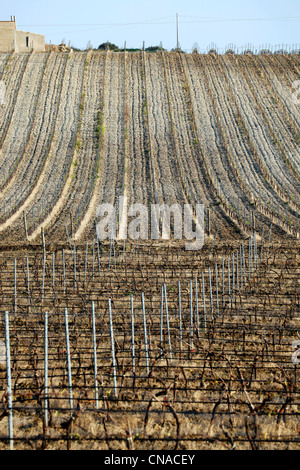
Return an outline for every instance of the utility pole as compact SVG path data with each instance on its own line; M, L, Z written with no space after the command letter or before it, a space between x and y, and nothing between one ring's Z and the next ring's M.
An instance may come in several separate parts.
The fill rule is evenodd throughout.
M12 20L14 23L14 52L18 52L17 49L16 31L16 20L15 15L13 18L12 16Z
M179 34L178 19L178 12L176 15L177 31L177 50L179 50Z
M24 226L25 234L25 240L28 241L28 234L27 225L26 214L24 210L23 213Z

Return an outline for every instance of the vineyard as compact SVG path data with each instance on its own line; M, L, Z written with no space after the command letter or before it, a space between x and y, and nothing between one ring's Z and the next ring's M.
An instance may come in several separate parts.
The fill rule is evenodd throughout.
M0 78L6 85L5 103L0 109L0 449L170 449L299 449L299 366L300 324L299 285L300 101L293 86L300 76L300 54L206 54L175 52L97 52L0 54ZM185 240L155 240L145 237L100 240L96 233L97 209L101 203L119 206L119 198L126 195L129 205L204 205L204 247L199 250L185 250Z

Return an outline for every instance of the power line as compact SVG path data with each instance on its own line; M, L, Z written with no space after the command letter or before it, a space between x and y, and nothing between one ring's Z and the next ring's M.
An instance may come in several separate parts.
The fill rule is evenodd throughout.
M169 21L159 21L157 20L147 20L139 22L110 23L84 23L78 24L74 23L66 24L21 24L18 26L25 27L58 27L81 26L119 26L148 25L156 25L173 24L176 22L176 19ZM195 21L190 21L182 20L181 23L188 24L192 23L213 22L235 22L258 21L299 21L300 17L276 17L254 18L223 18L193 17L181 16L184 18L195 18ZM172 18L170 17L164 17L167 18Z

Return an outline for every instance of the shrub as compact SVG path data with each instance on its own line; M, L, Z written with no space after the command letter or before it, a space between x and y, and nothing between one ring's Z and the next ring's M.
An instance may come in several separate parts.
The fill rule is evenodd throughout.
M103 43L99 45L98 50L112 50L117 51L119 50L118 46L115 46L117 45L111 43L108 41L105 43Z

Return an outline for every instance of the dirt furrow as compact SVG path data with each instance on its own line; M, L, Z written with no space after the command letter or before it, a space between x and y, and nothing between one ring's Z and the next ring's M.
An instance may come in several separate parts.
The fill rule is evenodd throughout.
M156 180L159 203L171 205L175 203L184 204L185 198L178 169L176 158L176 150L173 144L171 130L171 120L169 114L167 92L164 79L162 59L160 55L153 54L149 54L144 56L147 64L146 73L148 100L148 107L149 127L152 150L153 163Z
M295 132L296 128L299 133L300 117L300 109L295 100L296 88L292 88L292 83L285 74L285 70L279 62L273 56L258 56L257 59L262 68L262 76L269 84L275 102L280 105L281 109L283 109L288 119L289 125Z
M107 61L107 69L108 73L105 82L104 98L103 121L104 128L103 145L103 154L105 157L105 172L102 173L103 183L102 187L103 193L101 202L113 204L118 203L118 198L122 192L124 161L124 69L124 58L122 53L114 53L108 52Z
M227 150L228 163L224 166L234 174L234 178L230 177L233 184L233 188L239 198L238 205L239 203L238 212L240 211L240 204L244 204L244 210L252 212L253 208L253 198L256 198L255 205L256 230L262 230L262 225L270 225L271 221L269 214L263 207L263 203L267 206L267 200L262 198L262 194L266 197L266 188L273 189L265 181L259 167L253 157L249 137L245 132L244 123L240 121L241 117L237 109L233 91L221 69L219 61L217 61L211 56L207 56L205 67L206 73L210 80L209 86L213 93L212 97L217 115L224 144ZM274 225L274 229L280 237L282 233L282 225L278 219L279 227ZM273 215L271 216L274 224Z
M237 97L239 101L240 110L252 141L256 142L256 146L267 170L279 187L283 186L284 190L288 190L292 183L289 177L289 173L285 174L282 159L278 150L274 142L264 119L255 100L255 98L249 89L248 78L249 72L245 69L240 61L233 63L232 58L228 57L226 60L231 62L232 66L230 75L237 89Z
M6 65L11 55L10 53L1 53L0 56L0 78L1 80L4 73Z
M300 66L297 55L291 56L283 54L275 54L273 57L276 62L281 65L284 70L286 78L290 81L291 85L294 80L298 80L299 78L300 70Z
M127 102L128 122L127 129L128 151L127 191L128 201L129 205L136 203L141 203L147 205L154 203L152 187L150 158L149 155L147 128L145 113L145 90L143 80L143 57L141 52L127 54Z
M47 159L52 135L54 130L55 120L59 104L60 91L65 67L66 57L59 54L55 54L50 57L44 73L43 81L34 119L29 139L22 159L9 183L1 195L0 200L3 215L4 203L8 208L10 199L15 201L14 211L24 202L24 201L32 189L37 183Z
M103 81L101 88L101 100L100 104L101 108L100 141L100 163L99 172L93 194L92 201L80 227L76 234L76 238L91 240L96 237L95 224L97 221L97 208L102 204L113 204L117 210L119 203L119 198L122 194L123 189L124 177L125 147L125 127L124 110L125 84L124 53L112 53L108 50L105 54L105 63Z
M27 214L28 229L32 232L34 223L35 229L39 223L44 220L46 225L50 222L57 208L55 202L63 190L68 191L70 183L68 176L71 163L74 158L74 152L75 148L81 96L82 80L86 54L83 53L71 55L67 62L64 78L60 102L55 127L54 136L49 156L47 160L47 164L38 183L23 205L10 220L14 222L7 228L4 223L1 238L5 237L8 233L17 239L24 239L24 231L22 211L25 210ZM58 203L63 204L63 197Z
M80 144L77 149L72 184L69 189L68 194L63 206L56 216L47 230L48 236L54 239L61 239L66 236L65 229L65 224L69 225L71 213L73 218L73 231L75 232L79 227L85 213L88 209L97 177L97 171L99 160L99 139L97 129L97 125L98 111L100 108L103 90L101 88L103 82L103 78L105 62L105 54L94 53L90 53L85 66L85 75L83 89L82 115L80 119L80 131L78 135L78 140Z
M300 122L300 107L297 103L297 88L293 88L292 85L296 80L291 81L286 75L286 72L279 61L273 57L265 56L261 56L259 59L264 69L264 71L272 85L275 93L285 107L286 112L290 114L290 118L293 120L295 128L298 129L296 137L296 145L297 143L296 151L291 153L288 152L288 157L296 170L300 173L300 136L299 132Z
M20 86L28 58L28 54L14 54L10 55L5 65L1 79L2 79L6 87L5 94L5 105L0 107L0 149L2 148L13 113L19 91L20 91ZM0 151L0 158L1 166L0 172L3 173L1 150Z
M288 116L285 112L285 108L280 107L276 96L274 96L272 89L264 79L264 71L257 58L253 57L248 58L242 57L239 59L247 69L252 91L256 96L258 100L260 108L275 144L283 161L281 163L281 167L293 188L297 188L299 186L299 182L290 167L288 159L285 154L294 153L297 151L297 145L296 138L299 133L299 127L295 135L295 129L291 127L293 124L288 122Z
M195 124L197 129L199 141L200 141L203 155L206 161L206 165L212 185L219 194L227 198L227 201L232 200L235 194L232 189L232 185L227 173L227 168L223 166L223 160L226 159L226 152L214 110L213 105L210 98L206 75L203 67L196 57L186 55L183 59L185 64L186 74L189 86L195 117ZM239 232L237 225L229 207L229 211L225 209L226 213L227 223L235 233Z
M219 133L216 118L213 111L208 91L205 85L205 81L204 70L201 63L193 56L186 56L187 70L187 74L190 82L191 96L195 109L195 118L200 140L202 144L204 152L211 164L211 168L218 182L222 184L226 192L230 193L231 185L227 172L222 163L222 158L226 155L226 151L222 143L221 137Z
M170 97L170 105L173 122L173 130L177 154L182 170L187 193L193 195L194 200L207 206L210 202L206 194L205 185L201 171L203 170L198 163L199 155L198 157L197 139L192 127L187 104L187 93L185 79L181 61L179 54L164 54L165 67L166 73L166 79Z
M281 159L269 133L264 121L252 95L249 90L246 81L238 68L236 63L233 58L227 57L224 60L225 70L227 67L227 75L233 90L235 90L236 102L250 142L252 142L253 150L253 155L257 161L265 178L271 185L284 203L289 202L289 196L295 196L290 193L285 193L284 189L281 185L281 180L279 176L275 179L273 167L273 162Z
M235 89L231 86L228 75L226 65L223 71L219 62L214 65L216 67L213 76L220 77L215 79L215 83L219 85L223 91L223 95L228 95L228 101L220 106L220 113L225 112L232 115L232 121L223 126L224 134L228 133L229 129L233 129L228 138L228 144L230 148L230 154L234 159L233 163L237 171L237 176L241 184L251 201L254 196L258 205L257 210L261 210L265 212L262 206L267 205L270 207L279 204L282 211L286 211L286 206L284 201L282 201L270 183L266 179L262 171L253 154L253 145L245 128L244 122L237 106ZM270 221L261 215L262 219L266 223L270 224ZM289 214L296 215L290 208ZM226 110L232 110L232 114L230 111Z
M24 153L24 149L31 130L40 89L40 85L43 78L44 67L48 58L48 54L32 54L29 59L23 75L10 124L0 154L1 163L5 169L4 175L0 173L0 185L2 188L16 167L20 162Z
M219 225L224 233L228 228L228 222L223 210L220 206L220 202L215 190L209 179L206 169L198 137L197 131L194 127L194 114L191 102L190 91L185 72L185 69L182 56L177 54L164 54L166 66L166 76L169 90L170 98L171 111L173 119L173 129L178 158L179 158L183 174L182 178L186 186L186 190L192 203L202 203L206 207L211 208L211 224L210 228L215 234Z
M223 64L229 86L234 94L234 100L237 106L244 137L247 141L251 151L249 155L248 161L242 161L246 164L245 175L241 178L245 181L249 181L249 175L247 170L247 166L253 167L254 181L253 190L256 203L258 202L262 211L272 218L275 212L278 223L286 229L294 231L296 222L295 219L296 215L295 208L295 199L296 192L291 191L286 194L273 177L267 170L264 156L261 151L258 139L254 135L249 132L249 124L245 121L250 118L250 111L246 116L246 104L243 103L245 111L244 113L241 106L241 96L243 92L236 78L235 71L235 64L230 64L230 59L224 58ZM253 126L257 129L258 125L254 122ZM289 227L285 227L288 220Z
M242 204L249 208L250 203L240 183L239 179L234 170L233 164L237 164L238 156L247 153L248 150L243 141L240 130L237 125L234 107L229 94L224 85L223 78L218 69L218 65L210 54L202 58L202 66L207 79L208 88L212 98L223 137L223 142L227 151L221 154L223 168L227 168L228 178L232 187L231 192L239 198Z

